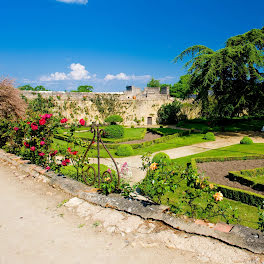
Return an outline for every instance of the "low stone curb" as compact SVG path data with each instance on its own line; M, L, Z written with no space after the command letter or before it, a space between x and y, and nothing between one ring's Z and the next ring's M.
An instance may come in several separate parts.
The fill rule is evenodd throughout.
M36 165L30 163L30 161L24 160L17 156L0 150L0 160L9 164L19 170L27 176L31 176L48 183L53 186L59 188L68 193L74 196L76 196L90 203L104 207L114 209L138 216L146 220L154 220L159 221L173 228L190 234L194 234L213 238L231 245L248 250L254 253L263 254L264 252L264 235L262 232L246 227L238 225L231 226L226 224L217 224L207 223L201 220L197 220L178 218L166 211L166 207L144 200L128 198L123 197L117 194L112 194L107 196L97 193L97 190L91 187L66 177L59 176L53 172L48 172L44 169Z

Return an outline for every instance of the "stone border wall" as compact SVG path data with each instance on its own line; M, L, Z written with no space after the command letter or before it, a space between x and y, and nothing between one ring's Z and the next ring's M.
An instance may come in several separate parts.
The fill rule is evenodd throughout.
M174 229L186 232L186 233L199 235L216 239L230 245L249 250L254 253L264 254L264 234L259 231L239 225L232 226L225 224L218 223L218 224L207 223L201 220L197 220L178 218L168 212L166 207L158 205L144 199L138 199L126 198L116 194L112 194L107 196L98 193L95 189L66 177L59 176L53 172L48 172L44 169L36 165L32 164L27 160L23 160L17 156L6 152L0 149L0 160L10 164L23 173L43 181L72 195L91 203L102 207L114 209L138 216L146 220L152 220L161 222Z

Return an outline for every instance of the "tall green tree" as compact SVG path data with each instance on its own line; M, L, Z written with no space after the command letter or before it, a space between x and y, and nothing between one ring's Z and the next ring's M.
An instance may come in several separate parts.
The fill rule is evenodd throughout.
M92 87L94 86L82 85L78 87L77 90L73 90L70 92L92 92L94 88Z
M244 34L232 37L227 40L224 48L216 51L202 45L196 45L186 49L174 59L174 62L182 60L187 56L191 56L191 59L185 65L188 69L188 74L190 74L190 93L198 92L197 100L201 100L203 112L209 114L206 110L214 104L213 110L209 112L215 117L233 117L244 113L253 114L260 111L263 107L264 92L263 88L264 52L264 27L261 29L254 29Z
M155 80L153 77L149 82L148 84L147 82L147 87L161 87L160 81L159 80Z
M34 87L33 87L29 85L23 85L25 86L21 86L17 88L21 90L34 91L50 91L48 90L43 86L41 85Z
M190 94L190 82L191 76L188 74L181 76L179 81L172 86L170 86L170 95L177 98L184 99Z

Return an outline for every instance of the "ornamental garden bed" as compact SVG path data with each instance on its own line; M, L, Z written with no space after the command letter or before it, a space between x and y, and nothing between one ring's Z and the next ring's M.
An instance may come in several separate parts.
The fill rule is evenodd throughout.
M190 164L195 171L196 169L199 173L203 173L205 177L209 177L209 181L217 186L219 191L223 192L224 196L227 198L245 203L249 205L258 206L262 206L264 199L264 191L256 190L250 183L245 184L240 178L239 182L236 177L232 176L233 175L231 171L238 170L249 170L256 169L256 167L264 167L264 156L262 155L257 156L251 155L236 157L215 157L193 158ZM264 178L259 175L258 175L258 178ZM239 174L238 172L235 173Z

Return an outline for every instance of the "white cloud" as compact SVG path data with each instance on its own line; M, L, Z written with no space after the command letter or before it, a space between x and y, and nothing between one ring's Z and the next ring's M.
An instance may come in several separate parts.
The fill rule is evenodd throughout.
M105 81L118 80L128 80L141 81L145 81L150 79L152 77L149 75L144 75L140 76L132 75L128 75L124 73L120 73L115 75L107 74L104 79Z
M52 81L71 80L86 80L91 79L91 77L89 73L85 68L85 66L84 66L79 63L74 63L70 65L70 69L71 69L70 73L67 74L63 72L58 72L52 73L49 75L40 77L40 81Z
M59 2L70 3L68 4L72 3L75 4L73 3L80 4L86 5L88 2L88 0L56 0Z

